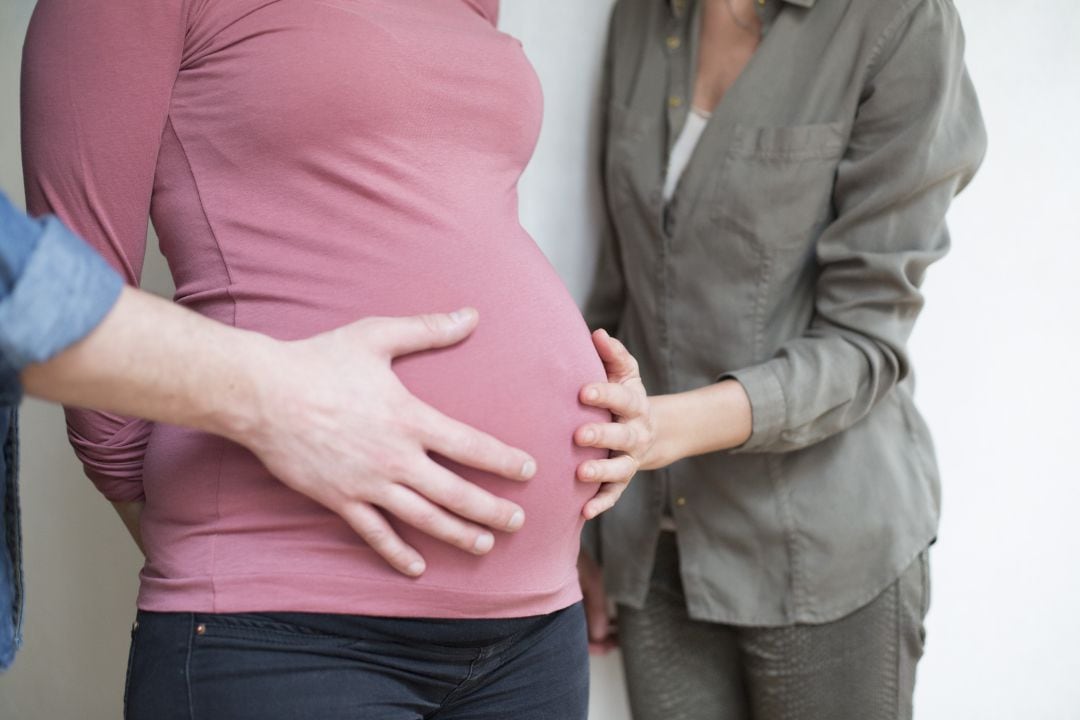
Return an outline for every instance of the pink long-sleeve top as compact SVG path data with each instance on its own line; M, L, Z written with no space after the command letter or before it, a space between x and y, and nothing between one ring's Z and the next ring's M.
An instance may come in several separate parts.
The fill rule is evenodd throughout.
M55 212L135 283L139 282L149 215L176 283L176 302L219 321L285 339L306 337L366 316L394 316L475 306L482 316L476 333L455 348L401 358L394 366L409 390L438 409L535 454L540 472L525 485L455 466L466 478L525 507L527 521L519 533L499 536L491 554L477 558L401 525L396 527L429 561L425 575L413 580L393 572L339 517L276 481L246 449L219 438L187 429L80 410L68 410L70 438L90 477L110 500L146 500L141 529L147 553L137 605L151 611L299 611L423 617L507 617L551 612L580 599L575 570L581 509L596 487L575 481L576 464L598 453L574 448L571 434L581 423L607 416L577 403L579 386L605 377L580 313L553 269L518 222L517 181L532 152L541 121L541 88L518 42L494 29L497 1L484 0L39 0L26 40L23 83L24 162L29 206L34 213Z

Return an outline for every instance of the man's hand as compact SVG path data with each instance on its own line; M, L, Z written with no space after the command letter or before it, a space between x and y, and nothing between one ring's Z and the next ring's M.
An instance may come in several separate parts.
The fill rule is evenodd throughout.
M394 357L459 343L477 327L477 311L468 309L449 314L396 318L369 318L309 339L284 344L281 355L268 358L264 406L258 421L235 439L248 446L280 481L341 515L370 546L403 574L418 576L425 568L423 558L396 533L381 510L439 539L475 554L486 554L496 541L489 529L512 533L523 525L525 512L512 502L498 498L439 465L427 455L430 450L459 463L521 482L534 476L537 464L529 455L442 414L411 395L390 368Z
M604 448L617 451L610 459L584 461L578 468L577 478L585 482L602 483L599 491L583 508L584 518L590 519L613 507L652 448L656 435L649 399L643 384L637 362L620 342L601 329L593 333L593 341L608 374L608 382L587 385L581 389L580 400L584 404L609 410L615 417L615 423L590 423L579 428L574 435L578 446Z

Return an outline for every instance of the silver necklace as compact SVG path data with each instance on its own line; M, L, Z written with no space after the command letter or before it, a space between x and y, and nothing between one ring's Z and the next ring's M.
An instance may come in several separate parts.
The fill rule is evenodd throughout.
M733 20L738 27L745 31L753 33L756 29L752 24L740 18L736 11L732 0L725 0L726 6Z

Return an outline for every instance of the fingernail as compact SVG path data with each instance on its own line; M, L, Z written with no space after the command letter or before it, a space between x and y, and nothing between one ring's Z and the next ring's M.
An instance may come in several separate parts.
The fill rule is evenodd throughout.
M471 318L471 311L468 309L460 309L450 313L450 319L456 324L460 324L465 322Z
M583 470L583 473L586 478L593 478L596 473L595 467L591 465L587 465Z
M421 561L415 561L407 567L407 573L413 576L417 576L424 572L425 568L425 564Z
M523 526L525 518L523 511L518 510L513 513L506 527L510 530L516 530Z
M585 431L583 435L583 441L586 443L591 443L595 441L596 437L596 433L591 429Z
M525 479L530 479L535 475L537 467L535 461L530 458L523 463L521 470L521 476Z
M599 391L595 388L590 387L586 392L586 399L591 400L595 400L599 398Z
M478 554L482 554L490 551L494 544L494 538L492 534L488 533L484 533L477 537L473 547L474 552Z

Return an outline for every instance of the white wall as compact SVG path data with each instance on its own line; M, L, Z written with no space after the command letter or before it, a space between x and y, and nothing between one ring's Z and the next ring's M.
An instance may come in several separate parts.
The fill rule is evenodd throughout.
M1080 344L1080 136L1077 132L1080 103L1080 8L1073 0L1054 0L1034 6L1000 0L961 0L957 4L967 25L969 65L981 97L989 135L989 153L980 174L956 204L951 217L955 251L929 276L929 307L913 342L920 373L918 399L935 432L944 476L944 514L939 543L933 554L935 583L926 662L921 668L917 704L927 718L955 719L976 718L1080 719L1080 657L1080 538L1075 507L1080 500L1080 473L1076 453L1080 428L1080 377L1075 366Z
M1080 426L1080 374L1072 367L1080 344L1080 168L1080 138L1074 129L1080 110L1080 6L1069 0L1048 0L1035 6L998 0L956 0L969 30L969 61L990 130L990 153L978 178L956 204L951 218L955 251L929 276L929 304L913 341L920 377L918 398L935 432L945 479L945 517L933 557L934 591L927 658L920 669L916 716L925 720L1074 720L1080 718L1080 665L1074 646L1080 642L1080 536L1074 531L1079 477L1073 451ZM119 716L128 627L133 611L137 556L108 507L91 491L67 449L60 412L31 402L24 407L24 514L29 596L27 643L13 671L0 678L0 718L110 720ZM605 19L612 0L505 0L502 25L522 39L544 82L547 112L540 147L522 183L522 218L578 297L584 297L593 264L595 201L595 136L582 131L595 120L594 98ZM33 0L0 0L0 190L21 198L17 134L17 69L19 46ZM616 657L594 662L593 720L628 719ZM167 292L168 280L156 255L148 269L152 285Z

